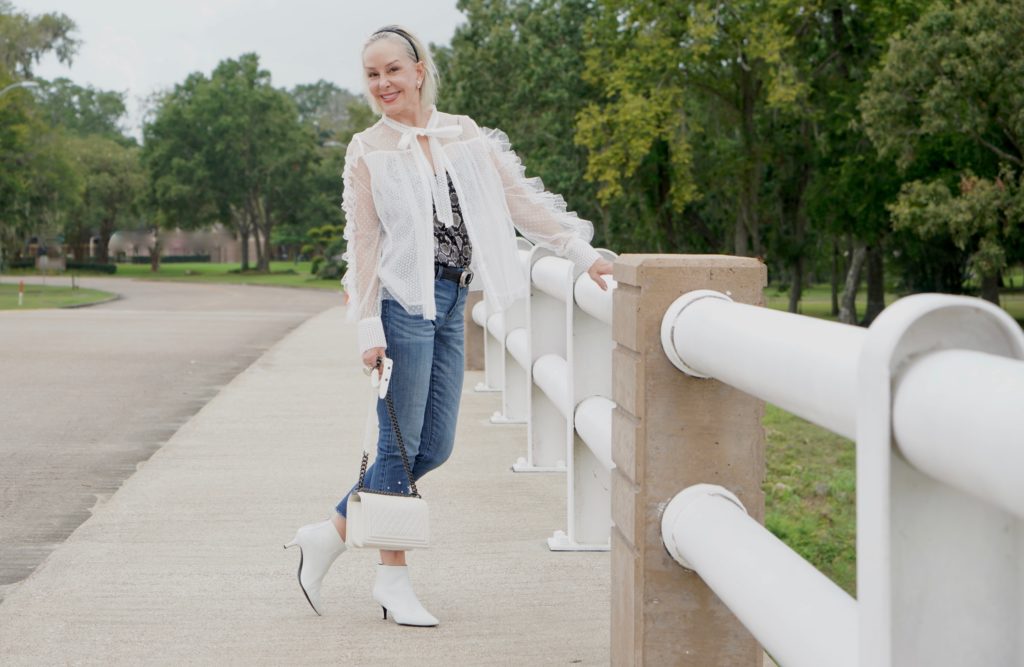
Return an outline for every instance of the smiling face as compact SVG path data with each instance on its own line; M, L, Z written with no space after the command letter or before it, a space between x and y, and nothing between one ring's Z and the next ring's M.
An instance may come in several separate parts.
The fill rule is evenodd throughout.
M421 106L421 97L417 82L423 79L423 64L414 62L408 51L408 47L395 38L389 37L376 40L367 46L363 54L364 73L366 77L369 94L385 114L392 118L405 122L415 118Z

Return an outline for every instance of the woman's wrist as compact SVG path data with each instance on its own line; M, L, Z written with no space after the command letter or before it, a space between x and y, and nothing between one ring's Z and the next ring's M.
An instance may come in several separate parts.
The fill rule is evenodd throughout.
M359 350L361 354L375 348L386 348L387 346L382 322L381 318L379 316L361 319L358 323L358 338Z
M566 247L564 257L573 262L575 266L582 270L587 271L595 262L603 258L600 253L584 240L577 238L569 242Z

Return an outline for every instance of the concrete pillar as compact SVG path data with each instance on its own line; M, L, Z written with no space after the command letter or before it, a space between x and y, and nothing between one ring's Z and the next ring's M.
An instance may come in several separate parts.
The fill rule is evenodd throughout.
M484 337L483 328L475 323L472 317L472 308L483 299L483 292L479 290L472 290L467 295L465 310L465 370L484 370Z
M613 397L617 405L613 415L612 535L611 544L612 601L611 618L611 664L616 665L673 665L699 667L761 667L764 654L755 640L694 572L683 569L669 556L661 540L660 521L665 505L679 490L696 483L720 484L737 494L752 516L763 523L764 499L761 487L764 471L763 402L719 382L688 377L671 365L661 348L660 327L665 310L678 296L695 289L711 289L730 294L736 302L763 305L762 290L766 283L766 267L757 259L722 256L661 255L622 255L615 262L614 276L618 283L613 302Z

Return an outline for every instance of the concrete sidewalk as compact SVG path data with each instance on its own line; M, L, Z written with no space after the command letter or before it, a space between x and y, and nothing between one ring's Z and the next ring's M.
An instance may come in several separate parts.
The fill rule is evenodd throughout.
M343 322L343 310L336 307L307 321L231 382L199 412L0 605L0 664L201 664L466 665L607 664L609 657L609 573L607 553L549 553L543 539L565 525L563 475L513 475L508 466L525 452L525 427L489 425L487 419L498 407L498 395L472 392L482 373L467 373L455 453L448 463L419 484L431 507L433 549L410 555L413 580L424 605L442 620L437 629L404 628L384 620L370 595L376 554L352 549L339 559L324 584L325 617L314 615L295 581L299 552L281 548L299 525L324 518L357 476L366 406L366 383L355 353L355 328Z

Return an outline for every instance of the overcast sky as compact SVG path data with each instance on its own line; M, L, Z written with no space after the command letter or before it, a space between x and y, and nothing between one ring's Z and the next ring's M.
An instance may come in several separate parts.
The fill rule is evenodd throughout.
M361 92L360 53L362 42L376 28L391 23L403 24L429 43L447 44L463 17L455 8L455 0L12 0L17 9L33 15L50 12L63 12L75 22L82 45L70 68L59 64L51 55L35 69L35 75L49 80L64 76L81 85L126 92L130 113L127 125L137 137L140 102L154 92L183 81L190 72L199 71L209 74L220 60L250 52L258 52L263 67L271 72L274 85L283 88L324 79L355 92Z

